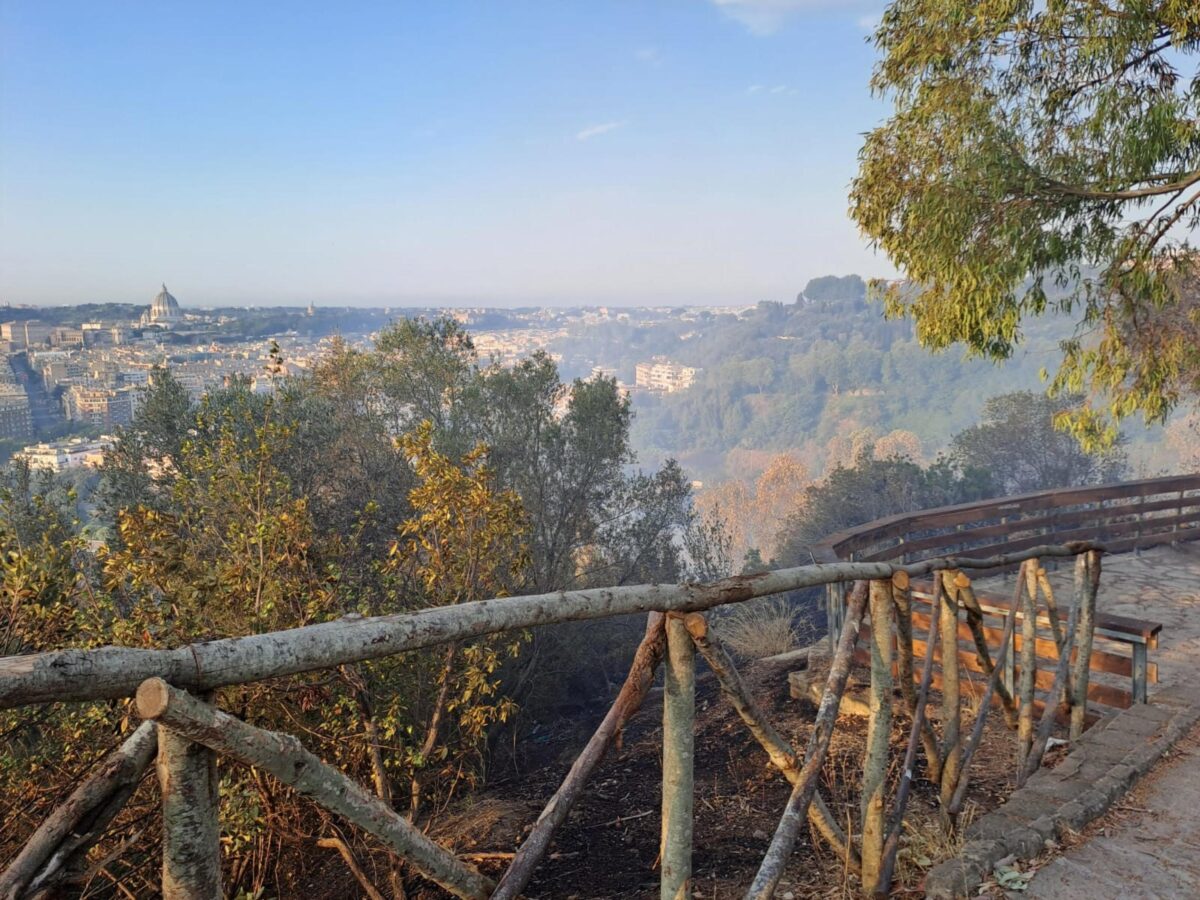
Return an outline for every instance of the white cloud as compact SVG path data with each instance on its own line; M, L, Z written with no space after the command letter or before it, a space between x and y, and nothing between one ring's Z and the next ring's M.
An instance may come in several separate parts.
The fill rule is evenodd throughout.
M797 89L785 84L770 86L756 84L748 87L746 91L747 95L757 95L761 94L793 96L799 93Z
M621 121L612 121L588 126L577 132L575 136L578 141L586 141L596 137L626 126L628 122L623 120Z
M767 36L778 32L786 23L789 18L805 11L842 8L846 9L861 8L866 4L866 0L710 0L722 13L741 24L752 34L759 36Z

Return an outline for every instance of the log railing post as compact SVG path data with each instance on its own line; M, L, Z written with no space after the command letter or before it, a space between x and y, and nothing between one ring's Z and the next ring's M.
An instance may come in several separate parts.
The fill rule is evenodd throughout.
M1037 613L1037 583L1036 578L1037 560L1032 559L1025 562L1018 575L1019 580L1023 579L1024 587L1020 600L1022 621L1019 684L1020 703L1018 725L1018 772L1023 770L1033 739L1033 704L1035 693L1036 663Z
M663 721L661 872L661 900L684 900L692 895L690 886L693 824L693 771L695 694L694 645L681 616L669 615L666 622L667 642Z
M165 727L160 727L156 768L162 795L163 830L162 869L162 892L165 900L218 900L222 897L218 810L218 785L215 754L210 750Z
M1096 601L1100 572L1100 553L1088 552L1077 557L1075 567L1075 602L1078 608L1078 621L1073 666L1067 686L1071 699L1069 738L1073 741L1078 740L1084 729L1087 706L1090 665L1094 638ZM1135 644L1133 672L1134 678L1134 702L1145 702L1144 696L1139 701L1137 687L1137 648L1141 646L1143 663L1145 662L1145 644ZM1145 676L1145 665L1141 673Z
M957 592L946 592L942 573L935 573L934 611L938 616L942 649L942 760L940 797L943 810L948 807L958 777L962 751L961 732L961 699L959 675L958 624L958 609Z
M331 812L341 816L373 836L411 864L413 869L464 900L485 900L495 887L493 882L437 844L377 796L305 749L295 736L260 729L223 712L156 677L143 683L137 691L138 714L157 721L164 736L169 729L228 758L268 773Z
M1148 702L1148 648L1145 642L1132 644L1132 702L1136 704L1144 704Z
M884 817L884 799L892 718L893 690L892 624L893 614L892 583L886 580L873 580L869 589L869 602L871 627L869 712L866 753L863 765L861 808L863 826L862 839L862 880L864 889L868 894L886 890L887 886L879 884L886 833Z

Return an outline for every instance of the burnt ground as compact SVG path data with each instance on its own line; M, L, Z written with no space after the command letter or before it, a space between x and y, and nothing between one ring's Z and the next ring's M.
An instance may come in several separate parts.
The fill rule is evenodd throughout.
M525 893L530 898L636 898L658 896L657 858L660 796L661 695L655 694L630 724L621 747L601 764ZM707 673L698 680L695 776L694 896L708 898L740 897L757 868L791 790L721 695L714 678ZM432 835L461 854L474 857L483 871L498 878L507 862L487 855L510 853L518 845L561 780L603 710L596 710L590 722L566 721L539 736L544 763L519 776L497 778L432 828ZM955 848L937 824L934 786L923 779L923 766L918 755L917 777L906 817L908 826L897 873L906 888L917 893L924 871ZM866 727L865 719L845 715L838 719L821 793L841 822L857 821L858 789ZM763 662L745 668L745 682L782 735L801 751L807 745L815 711L815 705L788 697L786 673L797 665ZM799 898L855 896L855 883L832 853L804 831L777 895ZM995 807L1011 790L1013 739L995 710L974 763L964 818ZM911 722L901 715L893 731L893 759L898 770ZM938 695L931 696L931 716L936 720ZM964 713L964 728L971 727L970 711ZM432 890L419 897L441 896Z

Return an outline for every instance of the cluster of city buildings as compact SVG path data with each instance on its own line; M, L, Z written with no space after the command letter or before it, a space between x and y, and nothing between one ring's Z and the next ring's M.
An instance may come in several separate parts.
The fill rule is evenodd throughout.
M236 378L243 379L256 392L272 392L280 372L269 373L272 343L283 345L286 375L308 366L325 348L293 339L216 340L212 333L212 317L184 311L165 285L137 320L125 322L85 322L62 326L28 318L0 323L0 439L29 440L38 430L39 409L43 425L69 422L90 433L115 429L132 422L146 390L160 369L168 369L196 401L213 388L230 384ZM57 469L76 467L78 459L93 461L106 444L74 439L27 447L22 455L36 466ZM163 342L167 333L187 334L189 339L182 343Z
M31 412L29 399L10 358L6 357L0 368L0 439L27 439L33 435Z
M70 422L73 431L94 435L113 431L133 421L146 391L161 370L168 370L196 402L206 393L237 380L257 392L272 392L280 376L304 372L325 354L330 338L301 338L292 331L267 338L233 338L225 327L236 318L183 309L165 285L140 314L125 321L83 321L66 324L29 318L0 323L0 439L28 441L48 427ZM558 349L593 327L672 319L683 321L711 318L711 312L674 309L611 310L605 307L573 308L540 307L515 310L461 309L445 312L468 328L481 359L511 366L539 351L561 364L564 359ZM111 440L77 437L25 447L20 455L36 467L63 470L98 462ZM690 388L701 370L657 357L635 365L633 384L617 383L623 395L673 393ZM597 365L591 374L616 379L617 370ZM280 373L271 348L282 350L285 371ZM305 315L311 320L316 310L310 305ZM443 314L433 309L421 314Z

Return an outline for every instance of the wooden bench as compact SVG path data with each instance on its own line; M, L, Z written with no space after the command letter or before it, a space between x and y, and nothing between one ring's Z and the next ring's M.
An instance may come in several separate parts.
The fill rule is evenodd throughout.
M1157 647L1162 625L1155 622L1097 612L1095 634L1097 646L1093 647L1089 667L1092 672L1129 679L1129 690L1101 681L1089 680L1088 697L1090 702L1108 708L1127 708L1135 703L1147 703L1148 685L1158 683L1158 665L1149 661L1149 650ZM996 658L1011 600L992 593L976 591L976 597L984 613L983 630L994 664L1003 666L1002 678L1012 696L1019 672L1018 660L1022 645L1020 612L1015 626L1012 646L1003 661ZM1039 635L1035 643L1037 662L1035 685L1040 696L1034 705L1039 711L1044 705L1045 695L1052 687L1058 651L1050 629L1050 621L1044 608L1037 617ZM918 636L928 634L931 618L932 585L914 583L912 588L914 677L919 678L921 661L926 650L926 642ZM984 676L984 668L977 654L971 629L962 613L957 629L960 669ZM863 625L855 655L856 661L869 665L870 625ZM1065 626L1069 612L1060 608L1057 615ZM940 672L935 669L933 687L941 688ZM935 662L941 663L942 647L935 648ZM1090 721L1099 717L1089 714Z

